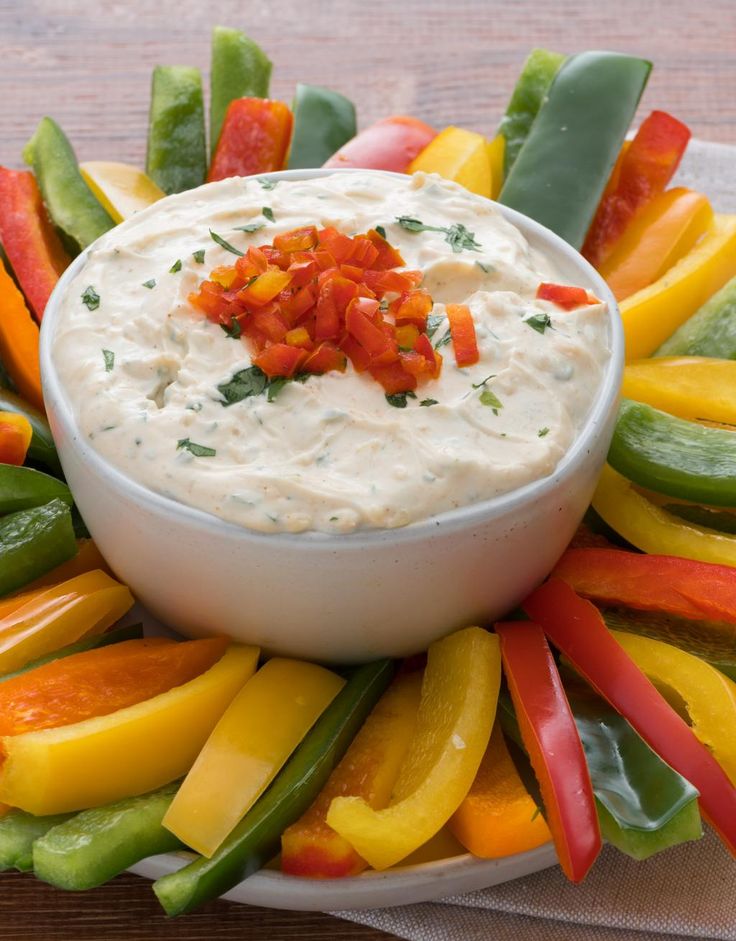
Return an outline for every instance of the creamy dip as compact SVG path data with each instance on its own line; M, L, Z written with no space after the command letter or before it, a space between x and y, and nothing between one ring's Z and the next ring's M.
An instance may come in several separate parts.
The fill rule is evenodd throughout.
M402 178L358 171L302 182L234 178L171 197L122 224L102 238L69 288L60 311L53 350L55 366L82 433L105 460L153 491L263 533L315 530L336 533L379 527L397 527L500 494L552 473L581 428L609 357L607 309L599 303L568 311L534 297L541 281L564 281L491 204L432 174ZM391 405L378 382L352 368L287 384L272 403L260 394L226 407L217 388L251 363L248 347L197 312L187 299L215 265L232 265L236 257L211 237L210 230L240 250L272 241L274 235L308 224L333 226L351 236L381 225L410 268L422 270L438 324L432 340L445 358L440 378L422 384L402 408ZM481 361L469 368L457 368L444 304L466 303L474 319ZM463 224L480 248L454 251L444 229ZM410 231L395 221L405 215L441 231ZM240 227L263 226L250 234Z

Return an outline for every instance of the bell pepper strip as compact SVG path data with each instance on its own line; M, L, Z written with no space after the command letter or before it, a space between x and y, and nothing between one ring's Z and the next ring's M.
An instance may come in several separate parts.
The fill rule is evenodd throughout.
M678 186L654 197L636 214L599 267L599 271L607 282L617 300L621 301L658 280L678 261L691 250L696 243L711 226L713 221L713 210L706 196Z
M731 360L736 359L736 277L733 277L696 312L677 329L654 353L655 357L688 356L711 357Z
M503 135L497 134L495 138L491 141L487 142L487 150L488 158L491 170L491 199L497 200L504 182L504 167L506 140Z
M642 402L682 419L736 425L736 362L730 359L720 359L698 356L683 356L659 357L631 362L625 367L622 390L623 396L631 400Z
M258 657L258 648L231 646L210 669L185 683L151 698L111 713L68 725L4 737L0 741L5 760L0 770L0 800L31 813L42 815L80 810L148 792L179 778L188 771L216 723L241 687L254 671Z
M582 882L601 849L601 838L592 787L580 738L552 655L540 626L530 621L496 623L495 629L500 639L503 666L524 744L540 786L548 824L563 871L572 882Z
M736 436L733 431L710 427L671 416L646 404L623 399L621 403L608 458L609 464L618 472L640 486L659 493L693 502L717 506L736 506Z
M4 468L14 466L19 470L26 458L32 437L32 428L29 421L20 414L0 411L0 508L2 504L2 491L4 482L3 475ZM23 506L12 506L11 509L21 509ZM49 496L47 499L39 502L48 502Z
M70 262L58 236L49 221L41 198L41 194L32 173L25 171L15 171L0 167L0 242L35 317L40 322L49 297L61 274Z
M356 136L357 130L355 107L351 101L336 91L318 86L298 83L292 104L294 127L288 161L288 169L303 169L320 167L347 142Z
M0 674L17 670L32 660L91 634L101 634L131 608L134 602L129 589L100 571L89 572L47 589L32 598L0 621Z
M404 116L392 116L378 121L361 132L345 144L325 162L324 166L331 168L348 167L385 170L396 172L406 172L414 159L431 141L438 133L426 123L412 117Z
M185 844L204 856L211 857L268 786L315 722L344 685L345 681L336 674L314 664L274 657L266 663L243 688L230 705L208 739L163 820L163 824Z
M278 851L281 833L304 813L316 797L392 678L394 665L388 660L381 660L355 669L346 684L317 722L269 788L237 826L212 858L200 858L154 883L154 891L167 915L183 914L224 893L270 860Z
M146 163L146 173L165 194L173 194L197 187L205 181L207 160L202 82L199 69L182 66L158 66L153 70Z
M500 202L529 216L551 229L577 249L582 246L650 72L651 64L645 60L610 52L584 52L566 59L558 71L522 148L507 177L499 198Z
M242 97L253 98L268 98L272 63L257 43L237 29L215 26L212 32L210 82L210 150L213 155L219 140L222 126L228 106L234 100Z
M173 783L147 794L126 798L104 806L84 810L79 814L51 817L57 822L40 833L32 845L32 865L36 878L67 891L79 891L102 885L140 860L155 855L184 849L179 840L161 825L162 817L177 791L178 783ZM18 819L16 827L19 831L26 821L45 821L47 817L32 817L24 814L24 820ZM0 847L2 843L2 828L0 824ZM24 812L15 810L14 816Z
M505 141L504 168L504 176L509 173L521 149L529 135L531 128L543 104L555 77L566 57L546 49L536 48L531 51L524 64L499 127L497 135Z
M627 362L650 356L717 291L736 274L736 215L715 215L713 224L696 246L657 281L627 298L621 303L620 307L625 333Z
M620 713L659 756L698 790L701 810L731 852L736 854L736 789L709 750L698 740L693 731L669 704L606 628L601 616L592 603L577 596L571 587L559 579L551 579L533 593L523 604L524 611L540 623L553 645L561 651L579 673Z
M470 191L487 198L491 198L492 186L492 174L488 151L488 142L481 134L461 128L450 126L441 131L414 159L408 169L409 173L419 172L436 173L463 186Z
M66 250L75 255L115 225L114 221L96 198L82 177L73 148L60 127L50 117L43 117L23 152L24 161L32 167L51 220L60 231Z
M43 588L52 586L81 574L98 569L109 575L112 573L93 540L89 538L82 538L77 540L77 552L72 558L37 578L23 587L23 593L33 592ZM3 599L0 603L0 617L2 617L5 610L3 606L9 599Z
M20 394L35 408L43 411L44 406L41 385L39 359L39 330L32 318L21 293L4 267L0 264L0 360Z
M472 785L488 743L494 719L500 683L500 657L497 637L477 627L462 630L432 644L429 649L415 734L395 784L389 805L381 809L373 809L363 797L341 796L333 799L327 815L327 824L352 845L356 852L374 868L383 870L405 858L440 830L456 810Z
M593 303L599 303L597 299L591 300L586 290L582 287L545 282L541 282L538 287L536 294L536 299L550 301L562 309L569 311Z
M680 163L691 135L686 125L665 112L655 110L642 123L630 144L622 153L621 159L615 168L616 176L602 198L582 249L582 254L597 268L607 261L614 247L618 250L619 242L636 214L665 190Z
M281 870L290 875L317 878L331 878L357 875L368 866L347 841L327 825L326 818L332 800L338 796L362 796L374 809L388 805L392 790L414 733L421 693L422 671L400 673L380 699L312 805L300 819L285 830L281 838Z
M479 353L474 323L470 308L463 304L447 304L446 311L457 365L462 368L475 364L479 359Z
M289 107L281 101L257 98L240 98L231 102L227 109L218 143L213 155L207 177L208 182L219 180L235 176L246 176L282 170L286 160L292 131L293 117Z
M45 573L73 557L77 550L70 509L64 501L57 498L42 506L19 511L0 518L0 597L23 587Z
M70 814L53 815L46 817L37 817L19 810L11 809L0 817L0 871L11 869L26 872L33 870L33 844L52 828L69 819Z
M55 445L48 424L43 414L11 391L0 388L0 411L11 412L22 415L30 422L33 432L27 456L30 461L45 467L56 476L61 475L61 467ZM2 348L2 342L0 338L0 349ZM0 271L0 282L3 277ZM3 331L0 327L0 337Z
M156 202L166 195L146 174L136 167L125 163L105 161L91 161L80 164L80 171L83 178L95 196L111 217L115 223L119 223Z
M0 515L43 505L54 499L61 499L70 507L73 502L72 495L65 483L55 478L29 467L15 466L16 462L0 463ZM17 413L0 413L0 462L3 458L3 429L10 424L11 419L18 421L24 440L21 445L29 443L32 436L32 429L27 419ZM13 456L6 452L5 457Z
M487 749L475 779L468 793L450 820L448 826L457 839L474 855L481 858L499 858L529 851L550 841L552 837L543 815L538 812L534 801L523 784L506 745L500 726L496 723Z

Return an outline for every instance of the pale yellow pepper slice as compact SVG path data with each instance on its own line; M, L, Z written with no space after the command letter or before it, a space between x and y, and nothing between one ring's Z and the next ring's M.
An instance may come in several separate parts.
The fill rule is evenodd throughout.
M459 631L433 644L429 648L415 735L395 785L390 804L385 809L373 809L363 797L338 797L332 801L327 817L327 824L348 841L360 856L376 869L385 869L399 862L436 834L453 814L471 787L489 740L495 716L501 673L499 639L476 626Z
M99 569L75 577L31 596L27 601L0 620L0 675L19 669L27 663L91 634L100 634L113 624L134 605L134 600L128 588Z
M659 357L632 362L625 367L622 390L624 397L645 403L684 419L736 425L736 360L722 360L706 357L684 356L680 357Z
M259 648L232 645L215 665L194 680L145 701L107 715L61 727L0 738L0 748L6 759L0 767L0 801L37 815L64 813L101 805L156 789L186 774L217 722L240 689L256 670Z
M473 192L490 199L492 188L491 170L486 139L483 135L461 128L450 126L439 133L411 163L408 172L413 173L419 171L438 174L463 186Z
M80 170L89 187L116 223L119 223L151 205L166 195L144 172L133 166L124 163L103 161L92 161L80 164Z
M676 708L683 705L694 733L713 754L733 784L736 784L736 684L714 667L694 655L662 641L614 630L612 634L637 665Z
M487 150L491 171L492 184L491 189L491 198L495 200L498 199L504 180L504 174L505 152L506 140L504 136L499 134L491 141L487 142Z
M620 305L625 334L627 361L648 357L711 296L736 274L736 215L716 215L711 227L696 246L657 281L627 298Z
M261 795L315 722L345 684L345 680L331 671L307 662L278 658L270 660L246 683L217 724L165 815L162 824L188 846L205 856L210 857Z
M633 545L647 553L668 555L708 562L736 566L736 538L682 520L652 502L634 488L631 482L606 465L601 475L592 502L593 507L606 523Z

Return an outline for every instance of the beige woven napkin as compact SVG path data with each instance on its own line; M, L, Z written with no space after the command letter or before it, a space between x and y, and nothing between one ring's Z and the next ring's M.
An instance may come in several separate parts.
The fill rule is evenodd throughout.
M411 941L558 941L681 941L690 938L736 941L736 864L710 831L700 841L672 849L644 862L635 862L607 846L583 885L570 885L557 867L485 890L432 903L360 912L340 912L339 917L378 928ZM736 147L692 141L675 182L708 193L717 211L736 212Z

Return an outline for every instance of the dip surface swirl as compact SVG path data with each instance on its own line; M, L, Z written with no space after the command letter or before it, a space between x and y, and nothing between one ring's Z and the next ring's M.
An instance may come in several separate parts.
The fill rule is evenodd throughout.
M242 526L268 533L316 530L331 533L401 526L499 495L552 473L582 427L610 355L608 311L602 302L568 311L534 297L541 281L561 281L557 272L490 203L436 176L398 177L358 171L306 181L280 181L265 188L258 179L234 178L171 197L118 226L99 241L68 290L59 314L53 349L54 365L83 435L110 464L149 489ZM241 251L304 225L333 226L350 236L381 225L410 268L422 270L439 322L432 340L445 358L439 379L422 384L402 408L391 405L375 379L352 368L286 384L273 402L258 394L226 407L217 388L252 363L248 347L199 314L187 299L214 266L232 264L235 256L213 240L210 230ZM457 368L443 308L447 302L470 305L481 359L470 368ZM409 232L395 220L403 215L440 229L462 223L481 248L455 251L442 231ZM263 226L248 234L239 227Z

